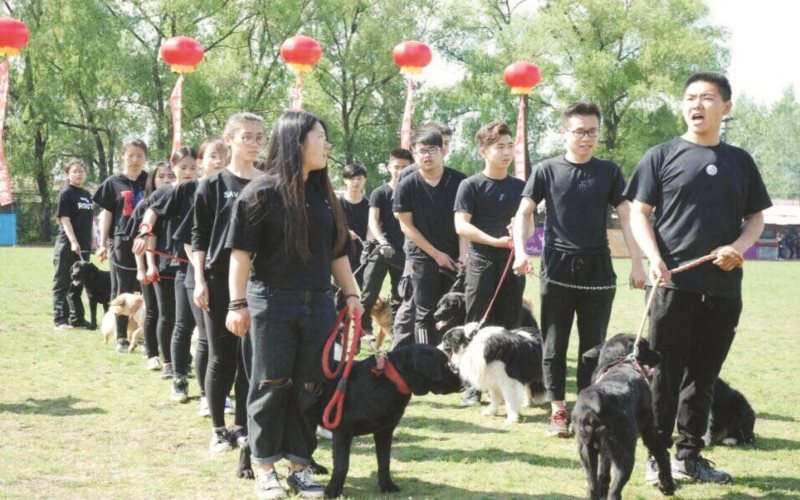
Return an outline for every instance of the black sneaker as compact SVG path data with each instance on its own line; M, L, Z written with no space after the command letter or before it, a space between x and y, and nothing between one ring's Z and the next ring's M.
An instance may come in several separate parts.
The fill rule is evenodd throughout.
M463 398L461 402L461 407L467 407L476 406L480 405L481 401L481 391L473 388L468 388L465 393Z
M705 483L709 483L726 484L732 482L732 477L729 473L715 469L716 465L709 460L704 458L698 453L694 453L681 460L674 458L671 465L673 477L679 479L689 479Z
M232 449L230 432L225 427L218 429L213 429L212 432L209 444L209 451L213 453L218 453L227 451Z
M172 379L174 376L174 371L171 363L165 363L163 366L162 371L161 378L166 380L168 379Z
M74 322L70 322L70 324L73 328L77 328L89 330L95 330L96 326L85 320L81 320Z
M125 339L118 339L116 345L116 352L119 354L128 354L130 351L130 343Z
M188 383L185 377L178 376L173 380L171 396L172 401L182 403L186 403L188 400Z
M302 498L323 498L324 494L324 489L314 478L310 467L307 467L300 471L290 473L287 478L287 485Z
M231 444L237 447L242 448L246 446L248 442L248 435L246 431L243 427L234 430L230 430Z

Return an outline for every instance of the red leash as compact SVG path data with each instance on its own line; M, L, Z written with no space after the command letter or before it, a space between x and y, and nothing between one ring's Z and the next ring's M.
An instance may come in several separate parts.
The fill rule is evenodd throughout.
M191 261L163 252L158 251L154 249L147 248L146 251L153 253L159 256L163 257L183 263L189 264L192 262Z
M360 314L355 314L353 319L354 323L353 338L348 350L348 341L350 326L350 319L345 319L348 307L344 307L340 312L323 350L322 361L323 372L329 380L335 379L341 372L341 376L334 394L324 410L322 421L324 427L330 430L337 428L340 424L342 419L343 407L347 386L348 379L356 354L360 337L363 333ZM343 335L343 357L339 361L335 370L330 370L330 354L337 336L340 325L344 325L345 329ZM336 413L331 420L331 412Z
M510 250L509 256L504 270L502 275L498 283L497 287L484 315L479 323L479 328L483 326L487 319L490 313L506 277L512 263L514 256L514 249L513 246Z

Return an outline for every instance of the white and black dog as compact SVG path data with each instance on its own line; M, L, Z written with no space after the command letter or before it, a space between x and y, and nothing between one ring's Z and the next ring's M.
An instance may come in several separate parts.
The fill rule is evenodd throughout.
M487 415L497 415L501 403L505 401L507 417L507 422L514 423L519 421L519 410L524 405L539 404L544 401L544 388L542 374L542 340L540 330L528 326L511 331L499 326L478 327L478 323L470 323L462 327L455 327L446 332L439 348L450 356L451 362L457 369L461 377L476 389L488 392L491 398L491 404L483 413Z
M722 380L718 378L714 385L714 396L710 413L707 434L702 438L707 446L714 444L721 444L729 446L734 446L738 444L752 444L755 440L754 428L756 417L755 412L743 394L732 387Z

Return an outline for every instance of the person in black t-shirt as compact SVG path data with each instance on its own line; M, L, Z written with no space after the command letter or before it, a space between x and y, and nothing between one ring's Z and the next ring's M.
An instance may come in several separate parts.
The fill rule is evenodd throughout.
M392 211L394 191L397 185L399 173L413 161L411 153L404 149L396 149L391 152L387 167L391 180L372 191L369 203L369 229L375 238L374 243L378 248L367 248L368 256L364 269L361 305L366 313L362 319L362 325L366 332L372 332L372 320L370 313L381 291L387 272L390 276L391 286L391 319L393 324L402 299L398 290L398 286L401 278L405 261L404 245L404 236L398 222Z
M102 210L99 217L100 235L100 248L98 255L101 261L106 260L108 247L113 250L110 260L111 292L112 299L121 293L131 293L139 291L136 275L137 271L135 258L132 252L132 241L127 232L128 222L135 208L144 197L146 188L147 174L143 169L147 158L147 145L138 138L124 144L122 148L122 156L123 172L107 178L94 194L93 200ZM118 314L116 318L117 330L117 338L116 349L118 353L127 353L130 347L127 340L128 316Z
M266 141L263 118L251 113L236 113L228 119L222 136L230 148L230 161L225 169L200 181L195 196L192 236L192 260L194 268L194 303L203 310L209 346L209 358L206 379L206 394L213 427L209 447L210 452L222 452L232 448L231 444L246 438L247 412L247 366L242 363L243 359L249 360L249 356L242 356L242 342L225 327L225 319L229 302L228 277L230 250L225 247L233 204L248 183L263 173L254 167ZM233 386L235 391L236 401L234 426L230 429L225 427L225 400Z
M545 242L541 263L541 318L543 337L543 372L546 391L551 404L551 421L548 433L553 436L568 437L571 433L565 404L566 372L566 357L573 320L577 316L579 343L576 383L578 392L590 384L591 368L582 359L582 354L605 340L616 286L616 275L613 269L608 244L606 222L609 205L616 209L624 239L631 257L632 268L630 281L637 289L645 286L641 252L632 237L629 224L630 205L623 197L624 181L621 171L615 163L592 157L599 133L601 114L597 104L579 101L566 109L561 118L562 132L566 148L565 155L544 161L536 167L524 190L514 223L515 271L523 273L530 272L529 258L525 251L525 243L532 233L533 223L532 216L537 204L544 200L546 205Z
M720 141L719 131L722 120L731 110L731 88L726 76L714 73L696 73L684 85L682 113L688 129L682 136L650 149L638 165L624 194L633 203L631 221L634 234L649 260L649 293L656 293L650 315L649 335L652 348L660 352L662 360L651 386L656 425L665 445L671 447L673 430L677 419L678 436L672 470L673 476L705 482L728 483L732 475L716 469L700 455L713 396L713 387L733 341L742 307L741 289L743 254L759 237L765 227L762 211L772 204L754 161L746 151ZM670 270L711 253L717 255L715 260L673 276ZM655 483L659 472L652 457L647 462L646 481ZM651 225L650 216L654 211L656 221Z
M85 321L81 296L83 287L70 287L72 265L79 260L90 260L93 216L93 207L90 194L82 188L86 177L85 165L79 161L71 161L63 168L69 185L58 194L56 215L60 225L55 247L53 291L54 325L56 329L68 329L72 327L93 327Z
M364 191L367 172L365 167L357 164L350 164L345 167L342 174L347 190L338 198L346 218L352 243L348 256L358 287L363 288L363 268L360 264L360 256L368 237L369 232L368 228L369 200L364 197Z
M413 142L415 155L419 170L401 181L396 189L393 210L397 215L403 232L409 241L407 258L410 263L415 307L415 333L417 342L435 345L439 343L440 337L434 326L433 313L438 300L452 286L457 272L462 267L467 245L456 234L452 212L458 187L465 175L455 170L443 166L441 133L428 129L416 133Z
M272 131L267 156L266 175L252 182L243 192L235 204L226 246L231 249L230 305L226 323L231 332L248 339L252 347L252 361L248 407L250 419L250 448L256 472L256 490L258 498L282 498L285 494L275 471L275 463L285 457L292 463L287 484L304 498L323 497L323 487L314 480L309 467L317 442L315 432L319 415L315 415L323 378L320 360L325 342L335 323L336 313L331 288L331 274L344 294L351 315L361 314L362 310L347 256L350 240L344 215L331 186L326 165L330 149L325 127L313 114L291 111L280 116Z

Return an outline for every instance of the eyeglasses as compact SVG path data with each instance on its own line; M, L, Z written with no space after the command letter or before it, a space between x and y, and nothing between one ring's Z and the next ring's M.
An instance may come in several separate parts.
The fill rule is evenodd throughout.
M254 136L250 134L244 134L240 136L241 142L248 145L252 145L257 144L261 145L265 144L266 140L265 136L261 134Z
M577 138L587 137L594 138L598 137L599 133L599 129L591 129L587 130L581 129L577 129L568 131Z
M416 154L417 154L421 157L428 156L432 156L437 154L440 152L441 148L437 146L432 146L434 147L421 148L416 150Z

